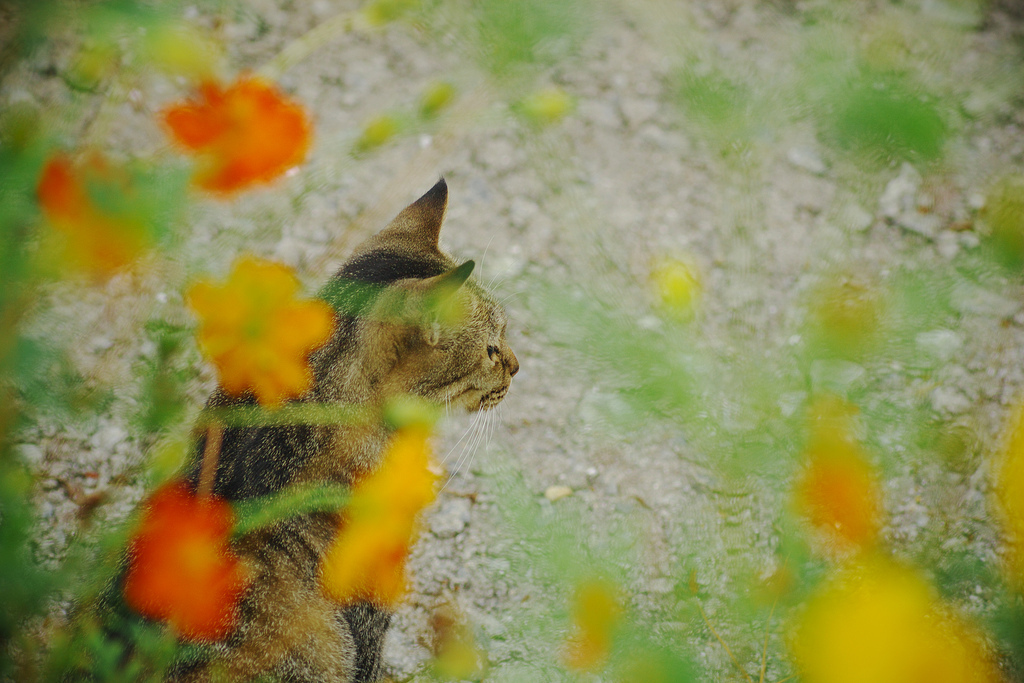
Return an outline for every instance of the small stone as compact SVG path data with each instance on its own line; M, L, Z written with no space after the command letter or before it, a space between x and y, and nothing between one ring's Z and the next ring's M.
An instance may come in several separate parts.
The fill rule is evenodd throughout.
M1020 302L1007 298L968 281L962 281L955 285L951 294L951 304L954 309L963 314L975 314L1001 318L1011 318L1021 307Z
M648 587L648 592L658 594L667 594L672 592L674 588L674 583L670 578L660 577L650 581Z
M37 466L41 464L45 457L45 452L39 445L26 443L17 445L14 450L23 462L31 466Z
M848 204L840 210L837 217L837 221L840 226L852 231L861 232L865 231L870 228L874 221L872 214L857 204Z
M656 100L637 98L628 98L622 101L621 106L622 113L626 121L630 127L636 128L649 121L657 114L658 108L658 103Z
M559 485L554 485L549 487L545 490L544 495L549 501L554 502L573 494L573 490L567 486Z
M937 412L947 414L955 414L962 413L970 408L971 402L963 393L956 389L949 387L938 387L932 392L931 399L932 408Z
M914 340L921 351L941 362L948 362L963 345L962 335L951 330L939 329L919 333Z
M922 183L922 178L919 172L909 163L904 163L901 168L900 173L888 183L879 201L879 209L882 215L894 220L902 214L916 209L916 195Z
M936 247L940 255L947 260L952 260L960 252L960 243L956 234L950 231L944 231L939 233L936 239Z
M798 146L789 149L787 153L787 159L793 166L816 175L822 175L827 171L827 167L816 150L808 147Z
M117 425L109 424L96 432L91 439L94 450L108 452L113 451L117 445L127 439L128 433L123 429Z
M901 227L929 239L935 239L942 222L938 216L928 213L922 213L914 208L903 212L893 218L894 222Z
M465 498L450 498L443 501L439 508L430 518L430 531L439 538L451 538L462 532L471 520L471 501Z
M863 366L847 361L837 361L815 360L811 366L811 376L812 386L817 390L833 391L840 394L844 393L854 385L867 373Z

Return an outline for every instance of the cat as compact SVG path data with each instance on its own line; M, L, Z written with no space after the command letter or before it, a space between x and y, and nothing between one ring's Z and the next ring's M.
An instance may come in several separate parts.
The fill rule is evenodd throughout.
M361 244L319 295L335 309L336 325L332 338L309 356L314 386L297 401L361 406L376 418L356 424L225 427L212 492L232 502L274 493L294 484L349 484L377 467L392 433L380 413L388 400L408 393L439 405L474 411L494 408L505 396L520 365L506 339L507 316L499 304L472 279L473 260L460 264L439 249L438 238L447 209L448 189L443 178L424 195L401 212L387 227ZM225 641L216 645L213 659L178 665L170 678L183 681L208 681L215 672L229 680L250 680L267 674L289 682L369 683L384 678L382 647L391 616L387 609L367 602L341 609L320 591L318 576L320 562L338 530L339 514L323 512L298 516L244 536L233 547L251 568L253 580L240 604L238 626ZM209 409L256 404L251 394L233 398L219 389L208 400ZM200 437L186 475L192 487L197 486L206 437ZM463 314L455 320L439 315L437 303L455 304Z

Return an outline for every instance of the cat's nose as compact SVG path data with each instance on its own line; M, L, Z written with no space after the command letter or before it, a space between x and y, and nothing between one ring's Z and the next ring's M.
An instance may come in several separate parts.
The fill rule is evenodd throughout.
M509 348L507 355L508 360L507 365L510 375L511 376L515 376L519 370L520 366L518 361L514 353Z

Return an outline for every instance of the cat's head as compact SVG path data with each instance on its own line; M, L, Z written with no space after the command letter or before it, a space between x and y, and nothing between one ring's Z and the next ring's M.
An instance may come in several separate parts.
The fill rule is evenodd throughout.
M492 408L504 398L520 365L505 338L507 318L501 306L471 278L474 261L457 262L440 250L438 241L447 206L447 186L443 179L419 199L401 212L386 228L359 245L322 294L339 312L340 327L333 344L336 353L356 362L347 369L335 368L317 378L320 385L366 380L384 395L408 392L437 403L473 411Z

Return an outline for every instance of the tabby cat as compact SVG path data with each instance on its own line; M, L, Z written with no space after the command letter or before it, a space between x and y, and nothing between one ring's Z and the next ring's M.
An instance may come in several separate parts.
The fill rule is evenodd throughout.
M377 417L361 424L242 427L225 428L213 491L231 502L269 494L295 483L349 483L378 465L391 434L381 414L384 405L397 395L412 394L435 403L473 411L491 409L504 398L520 365L505 338L507 318L501 307L470 278L473 261L459 264L439 249L438 240L447 205L447 187L443 179L419 199L401 212L386 228L360 245L320 294L336 311L336 329L329 341L310 356L315 384L299 401L362 406ZM249 680L266 674L287 682L369 682L383 679L382 646L391 615L382 607L367 602L341 609L322 593L318 581L319 561L331 544L340 521L335 513L315 513L296 517L239 539L234 548L253 568L253 581L240 606L239 626L226 641L217 645L215 659L178 667L174 677L186 681L208 680L210 670L226 674L229 680ZM251 396L232 398L219 389L209 400L208 408L255 404ZM187 476L197 486L204 444L201 438ZM464 313L455 321L437 314L437 303L443 299Z

